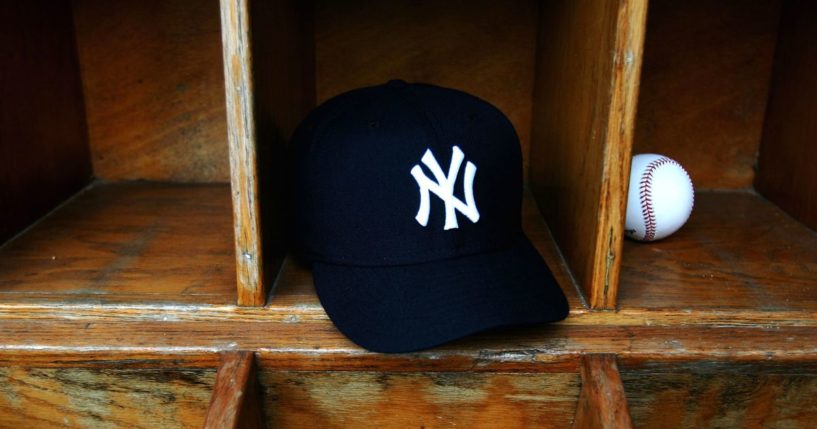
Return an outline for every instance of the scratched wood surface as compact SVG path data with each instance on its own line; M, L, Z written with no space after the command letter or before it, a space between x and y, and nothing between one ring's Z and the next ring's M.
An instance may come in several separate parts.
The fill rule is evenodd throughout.
M91 180L91 168L85 124L79 66L76 59L70 1L1 2L0 7L0 21L4 22L0 48L0 148L0 245L5 241L48 212Z
M640 243L629 241L625 244L619 299L619 308L682 309L692 310L717 309L734 311L803 312L813 314L817 308L817 233L792 218L780 209L756 194L747 192L699 192L696 196L695 208L688 223L674 235L664 240L652 243Z
M794 1L785 3L772 83L772 88L758 163L758 173L755 185L759 191L804 223L817 231L817 175L814 170L817 160L817 123L814 119L817 112L813 100L817 99L817 77L808 71L817 69L817 46L814 42L817 37L817 28L813 24L817 18L817 8L813 2Z
M531 124L531 99L534 77L538 2L527 0L506 2L457 0L444 2L399 0L385 2L373 0L346 2L321 0L316 3L315 39L317 101L321 102L342 92L363 86L381 84L396 78L412 81L426 82L463 90L491 102L509 117L521 139L526 166Z
M77 48L81 66L94 175L109 180L141 179L163 181L202 182L228 182L229 172L219 19L218 0L172 0L122 1L78 0L74 2Z
M247 429L264 428L263 413L258 395L257 376L255 369L253 352L228 352L221 354L221 363L218 370L204 425L205 429Z
M582 287L591 307L608 309L615 307L629 165L647 1L612 1L595 1L549 2L543 5L540 23L538 62L535 88L530 170L530 184L577 281Z
M751 188L767 102L780 13L781 0L767 0L748 2L737 0L711 2L704 0L678 2L663 0L650 1L633 149L633 153L659 153L677 159L687 170L698 189Z
M778 368L767 369L766 365L739 366L728 364L711 365L708 361L673 370L669 368L655 369L622 370L622 377L635 426L639 428L723 428L746 427L781 428L810 428L817 422L817 376L813 368L805 369L796 364L782 370Z
M508 374L349 372L311 372L261 371L260 380L264 390L268 428L316 428L372 427L391 428L422 427L429 428L459 426L473 428L491 427L518 428L528 427L559 428L569 427L574 416L581 378L577 373L551 372L532 374Z
M235 276L229 188L225 185L198 185L110 184L96 186L86 191L23 235L0 248L0 302L40 301L100 303L123 303L178 302L220 304L235 303Z
M0 426L11 428L176 428L198 428L202 426L213 383L215 369L146 369L136 370L77 368L43 368L1 367L0 372Z
M577 407L573 428L578 429L587 428L624 429L633 427L624 390L615 355L609 354L590 354L582 357L581 372L581 379L582 385Z

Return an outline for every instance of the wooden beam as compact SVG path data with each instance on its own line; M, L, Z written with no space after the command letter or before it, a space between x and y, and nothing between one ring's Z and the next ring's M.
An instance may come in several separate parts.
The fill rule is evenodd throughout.
M205 429L260 428L265 427L262 411L258 395L257 378L255 371L254 356L252 352L232 352L222 354L221 365L218 370L211 400L204 425Z
M629 428L633 427L624 392L622 381L617 367L615 354L592 354L582 356L581 374L582 386L573 427L578 428Z
M263 272L263 258L261 236L261 218L259 201L256 146L256 130L254 110L254 97L248 0L221 0L221 21L227 114L228 134L233 205L237 273L238 305L260 306L264 304L266 297Z

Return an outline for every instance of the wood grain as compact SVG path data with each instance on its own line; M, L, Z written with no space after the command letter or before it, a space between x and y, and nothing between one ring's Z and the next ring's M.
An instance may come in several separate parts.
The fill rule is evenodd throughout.
M189 182L226 182L229 177L227 157L226 129L218 9L217 0L172 0L124 1L76 0L74 4L77 46L81 67L94 172L97 177L108 180L131 180L138 179Z
M345 2L321 0L316 3L316 75L317 99L319 103L340 93L363 86L380 84L399 78L411 82L425 82L463 90L492 103L508 116L520 137L526 167L530 137L531 109L535 62L537 2L531 0L496 2L488 0L470 1L460 0L443 2L402 0L385 2L372 0Z
M32 229L0 249L0 302L157 303L161 302L177 302L223 304L234 302L234 270L229 191L226 185L190 185L112 184L93 187L45 219Z
M804 370L798 365L791 365L783 372L778 365L770 369L765 365L738 366L700 362L675 369L656 369L622 370L622 378L626 386L633 419L638 428L667 428L769 427L776 428L812 427L817 420L817 408L813 399L817 396L817 377L813 371Z
M237 284L237 302L241 305L263 305L266 298L266 288L264 274L264 256L262 244L262 225L258 177L255 102L249 10L248 0L221 0L221 19L227 116L231 179Z
M0 21L4 22L0 45L0 155L0 245L55 207L90 181L91 169L80 77L73 36L70 1L1 2L0 7Z
M261 428L265 427L258 397L257 382L254 364L254 355L250 352L229 352L222 354L221 364L217 372L213 392L205 421L204 427L208 429L234 429L238 428L247 429Z
M804 1L790 1L785 3L772 83L772 88L758 163L758 173L755 185L759 191L802 222L817 231L817 175L814 170L817 160L817 123L814 119L817 111L813 102L817 96L817 78L808 71L817 69L817 48L813 42L817 36L813 23L817 16L817 8L813 3Z
M582 368L581 375L582 385L576 412L573 428L633 428L621 378L617 367L615 355L596 354L582 356Z
M766 0L747 3L739 0L713 2L701 0L679 2L657 0L651 2L648 16L638 113L633 148L633 153L657 153L669 156L679 162L687 169L697 189L724 189L749 188L752 183L768 93L782 0Z
M608 309L615 307L630 156L646 9L646 1L634 1L576 2L548 2L541 12L530 166L530 186L577 281L581 285L592 308Z
M664 240L652 243L626 242L624 251L619 302L620 308L679 309L701 311L706 309L739 312L796 312L815 313L817 305L817 232L810 230L758 195L746 192L699 192L696 196L695 208L688 223L674 235Z
M269 428L334 428L357 427L397 428L416 427L432 428L458 426L473 428L522 428L526 427L561 428L569 426L574 414L579 390L579 374L557 372L508 374L351 372L295 372L261 371L261 383L266 391L266 408L270 413L267 423Z
M293 131L315 104L314 3L295 0L250 1L253 88L256 155L257 190L258 195L255 201L261 216L261 242L263 258L264 285L272 284L277 276L286 251L287 217L285 213L288 205L287 188L290 178L286 175L290 170L287 164L286 144ZM250 305L260 305L264 302L254 295L250 300L241 297L245 292L240 292L240 302Z
M27 427L48 428L81 427L131 428L183 428L200 427L204 421L205 409L211 390L215 371L211 369L169 369L149 370L73 368L38 368L4 367L0 369L0 426L23 428Z

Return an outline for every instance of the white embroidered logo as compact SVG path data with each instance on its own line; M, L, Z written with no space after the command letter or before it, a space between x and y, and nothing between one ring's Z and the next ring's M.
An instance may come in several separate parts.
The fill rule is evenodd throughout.
M430 180L425 174L419 164L415 165L410 172L417 182L420 193L420 205L415 218L419 224L425 227L428 223L430 209L429 190L437 195L445 204L445 219L444 230L454 229L458 228L457 218L455 210L459 211L475 224L480 217L473 195L473 182L477 168L472 162L468 161L465 168L465 174L463 184L466 203L464 203L453 195L455 185L461 164L464 159L464 154L458 146L453 146L451 161L447 177L443 172L432 152L428 148L420 160L430 169L437 183Z

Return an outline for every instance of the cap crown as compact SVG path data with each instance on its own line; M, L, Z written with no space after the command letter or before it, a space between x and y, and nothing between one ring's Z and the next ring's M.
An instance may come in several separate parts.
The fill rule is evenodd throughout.
M345 264L378 266L419 263L494 250L509 246L521 236L520 215L522 185L521 152L518 138L509 120L489 103L462 92L430 85L393 81L388 84L354 90L330 99L312 112L297 129L292 139L292 200L295 247L308 259Z

